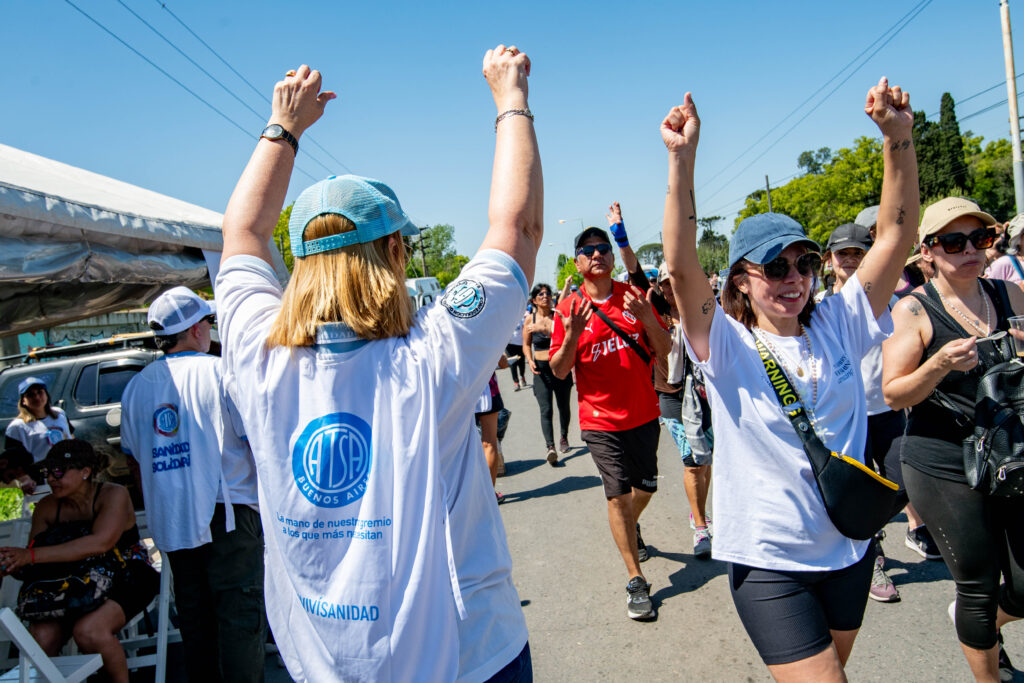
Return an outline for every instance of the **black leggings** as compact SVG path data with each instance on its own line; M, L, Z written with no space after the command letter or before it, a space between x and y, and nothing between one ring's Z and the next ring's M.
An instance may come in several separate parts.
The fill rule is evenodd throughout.
M552 393L558 406L561 438L566 438L571 417L570 410L570 404L571 392L573 384L571 376L561 379L556 378L551 371L549 361L535 360L534 363L540 374L534 377L533 386L533 391L539 405L540 411L542 432L545 439L546 446L550 447L554 445L553 428L553 416Z
M930 531L956 584L955 626L960 642L975 649L987 650L995 646L997 641L996 615L998 606L1011 616L1024 617L1024 500L986 496L963 483L932 476L904 463L903 474L910 500Z
M506 347L506 357L518 356L518 360L510 364L511 373L514 383L518 383L520 376L526 381L525 364L525 359L523 355L523 350L521 345L509 344Z

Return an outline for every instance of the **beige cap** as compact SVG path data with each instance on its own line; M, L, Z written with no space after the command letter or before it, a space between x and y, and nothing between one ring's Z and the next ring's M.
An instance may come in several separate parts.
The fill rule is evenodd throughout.
M961 216L973 216L979 218L986 227L993 225L998 222L990 215L980 210L977 204L967 199L958 197L950 197L938 201L932 204L924 211L918 232L918 241L923 243L926 238L939 232L950 223Z
M1024 214L1017 214L1014 218L1010 220L1007 229L1010 237L1013 238L1020 236L1024 228Z

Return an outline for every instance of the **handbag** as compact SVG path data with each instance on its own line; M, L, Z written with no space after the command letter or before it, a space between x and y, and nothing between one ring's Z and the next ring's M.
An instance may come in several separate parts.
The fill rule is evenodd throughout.
M973 418L944 392L936 389L932 392L936 401L953 413L956 423L962 428L972 428L972 433L964 439L962 450L965 477L970 487L988 495L1000 497L1016 497L1024 495L1024 362L1014 356L1007 332L1000 331L977 341L979 366L982 371L977 385ZM1011 312L1005 281L992 280L1004 313ZM914 295L935 315L949 315L929 297Z
M759 354L782 409L792 423L809 461L829 519L842 535L855 540L871 539L891 519L899 485L882 477L865 465L850 457L830 450L817 436L803 407L796 398L797 394L781 366L768 349L755 334L754 339Z
M105 553L72 562L31 565L20 572L24 582L19 591L15 612L22 620L33 622L70 618L75 619L100 607L106 600L113 586L114 579L127 565L116 548ZM35 546L57 545L87 535L90 531L91 523L71 522L52 526L37 535L33 542Z

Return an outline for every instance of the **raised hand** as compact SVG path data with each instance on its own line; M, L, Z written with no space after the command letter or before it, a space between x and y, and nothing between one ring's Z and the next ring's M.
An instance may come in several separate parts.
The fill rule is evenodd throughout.
M609 212L606 216L613 237L620 248L624 248L629 246L629 242L623 220L620 206L618 202L613 202L609 208Z
M331 91L320 91L322 81L320 71L312 70L306 65L301 65L297 70L287 72L285 79L275 84L272 106L272 115L269 122L278 124L297 137L322 116L327 102L335 98L336 94Z
M865 104L865 113L868 114L886 137L905 139L909 137L913 127L913 111L910 105L909 93L903 91L900 86L890 87L887 78L882 76L877 84L868 91Z
M515 46L499 44L495 49L486 51L483 61L483 74L491 89L498 112L501 113L510 109L527 108L528 90L528 77L530 73L531 63L527 55L519 51Z
M593 313L592 304L590 300L585 300L581 303L573 301L570 307L570 312L568 316L563 315L559 310L553 309L555 314L559 316L566 333L566 337L574 339L578 339L584 330Z
M610 227L611 226L623 222L621 208L619 202L615 201L609 207L609 213L605 215Z
M660 128L663 141L670 152L694 154L699 140L700 122L695 105L690 92L686 92L683 104L672 108L663 121Z

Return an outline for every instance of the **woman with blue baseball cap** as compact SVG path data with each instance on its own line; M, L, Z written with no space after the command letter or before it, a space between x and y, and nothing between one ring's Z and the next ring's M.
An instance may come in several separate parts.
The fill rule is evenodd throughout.
M793 218L773 213L751 216L740 222L730 246L730 268L718 306L697 258L693 173L700 123L690 95L663 120L661 132L669 153L669 188L665 207L664 248L689 355L704 373L711 406L715 444L715 558L729 561L730 588L741 622L776 680L846 681L844 668L862 619L872 572L871 542L847 537L833 523L835 511L826 506L803 444L814 441L862 466L868 416L859 360L870 347L880 344L892 327L886 308L913 241L919 207L916 160L912 140L913 117L908 95L882 79L867 95L865 110L883 133L884 173L877 239L858 270L838 294L816 305L812 297L821 260L819 247ZM807 435L798 437L798 418Z
M542 235L542 183L540 159L527 98L530 60L514 46L499 45L484 56L483 71L498 109L489 213L490 226L481 249L437 301L415 312L404 284L406 257L402 236L417 232L392 190L382 182L355 176L330 177L304 190L294 203L289 224L295 269L284 291L270 265L270 239L284 201L300 135L321 116L333 93L321 91L321 75L304 65L276 85L271 120L238 183L224 216L224 250L216 291L225 369L257 463L266 547L267 614L291 677L300 681L380 680L485 681L532 680L526 625L511 574L511 560L479 438L472 422L473 409L523 309Z
M45 380L37 377L28 377L20 382L18 388L19 397L18 416L7 426L5 434L5 457L17 459L17 453L28 453L32 458L26 464L37 463L44 459L52 446L64 440L73 438L73 428L63 410L52 405Z

